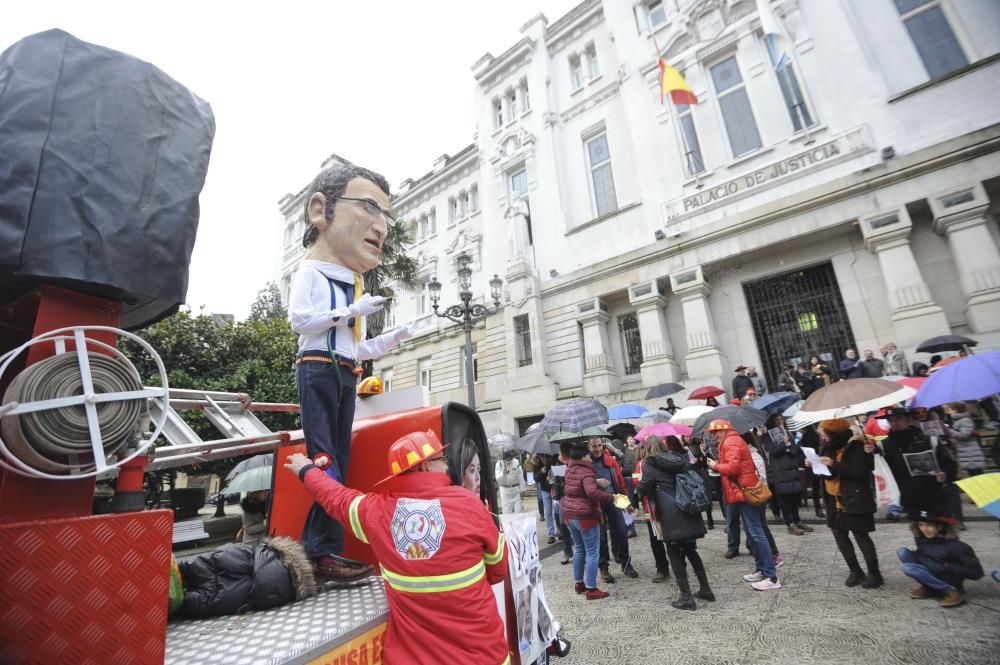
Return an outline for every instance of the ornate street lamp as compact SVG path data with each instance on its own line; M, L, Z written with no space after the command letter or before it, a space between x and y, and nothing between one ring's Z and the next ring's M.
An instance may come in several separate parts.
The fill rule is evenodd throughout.
M475 410L475 384L472 354L471 332L475 325L498 311L500 305L501 291L503 282L496 273L489 282L494 308L472 302L471 284L472 270L470 266L472 257L464 253L456 257L460 304L447 306L442 313L438 311L442 285L434 276L428 284L429 295L435 316L450 320L461 326L465 333L465 370L468 393L468 403L471 409Z

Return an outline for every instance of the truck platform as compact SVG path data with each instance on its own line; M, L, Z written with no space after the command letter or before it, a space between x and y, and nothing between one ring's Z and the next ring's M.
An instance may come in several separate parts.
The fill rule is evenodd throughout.
M170 621L167 628L165 665L231 664L248 665L297 665L311 663L374 663L374 651L381 651L381 640L388 614L388 606L381 577L371 577L354 585L321 589L316 596L265 611L206 619L182 619Z

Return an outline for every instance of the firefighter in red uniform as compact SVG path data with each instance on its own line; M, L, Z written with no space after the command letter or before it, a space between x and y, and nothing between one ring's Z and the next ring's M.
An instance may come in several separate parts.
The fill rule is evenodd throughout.
M390 609L382 660L388 665L415 665L449 663L504 664L510 662L503 624L491 586L507 577L505 540L479 499L463 487L451 484L441 442L432 431L410 433L393 443L389 453L390 476L380 483L387 483L388 493L365 493L344 486L313 465L304 454L289 455L285 468L296 473L315 500L330 515L350 528L358 539L370 545L380 563Z

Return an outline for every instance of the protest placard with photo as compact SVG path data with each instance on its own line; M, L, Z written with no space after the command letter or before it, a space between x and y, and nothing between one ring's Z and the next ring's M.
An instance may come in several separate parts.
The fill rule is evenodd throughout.
M521 663L528 663L536 661L556 636L557 626L545 597L542 581L542 567L540 562L536 520L532 514L501 515L501 522L508 548L508 560L516 620L516 626L508 626L508 631L516 631Z
M904 461L911 476L921 476L925 475L934 476L940 471L937 462L933 449L920 452L903 454Z

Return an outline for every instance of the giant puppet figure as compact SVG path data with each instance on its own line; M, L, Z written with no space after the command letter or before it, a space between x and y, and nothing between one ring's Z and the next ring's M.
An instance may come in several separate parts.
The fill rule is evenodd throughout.
M391 219L389 211L389 186L383 176L351 164L338 163L323 170L310 187L305 206L306 231L302 240L307 254L293 280L289 301L289 315L293 331L299 335L296 374L302 422L309 458L325 453L332 460L327 472L339 482L346 480L355 407L355 386L362 360L377 358L413 334L409 325L366 341L365 337L365 317L384 308L385 298L362 292L361 274L378 266ZM351 581L373 574L369 565L341 558L344 547L344 528L317 504L312 505L305 522L301 540L315 567L317 575L332 580Z

